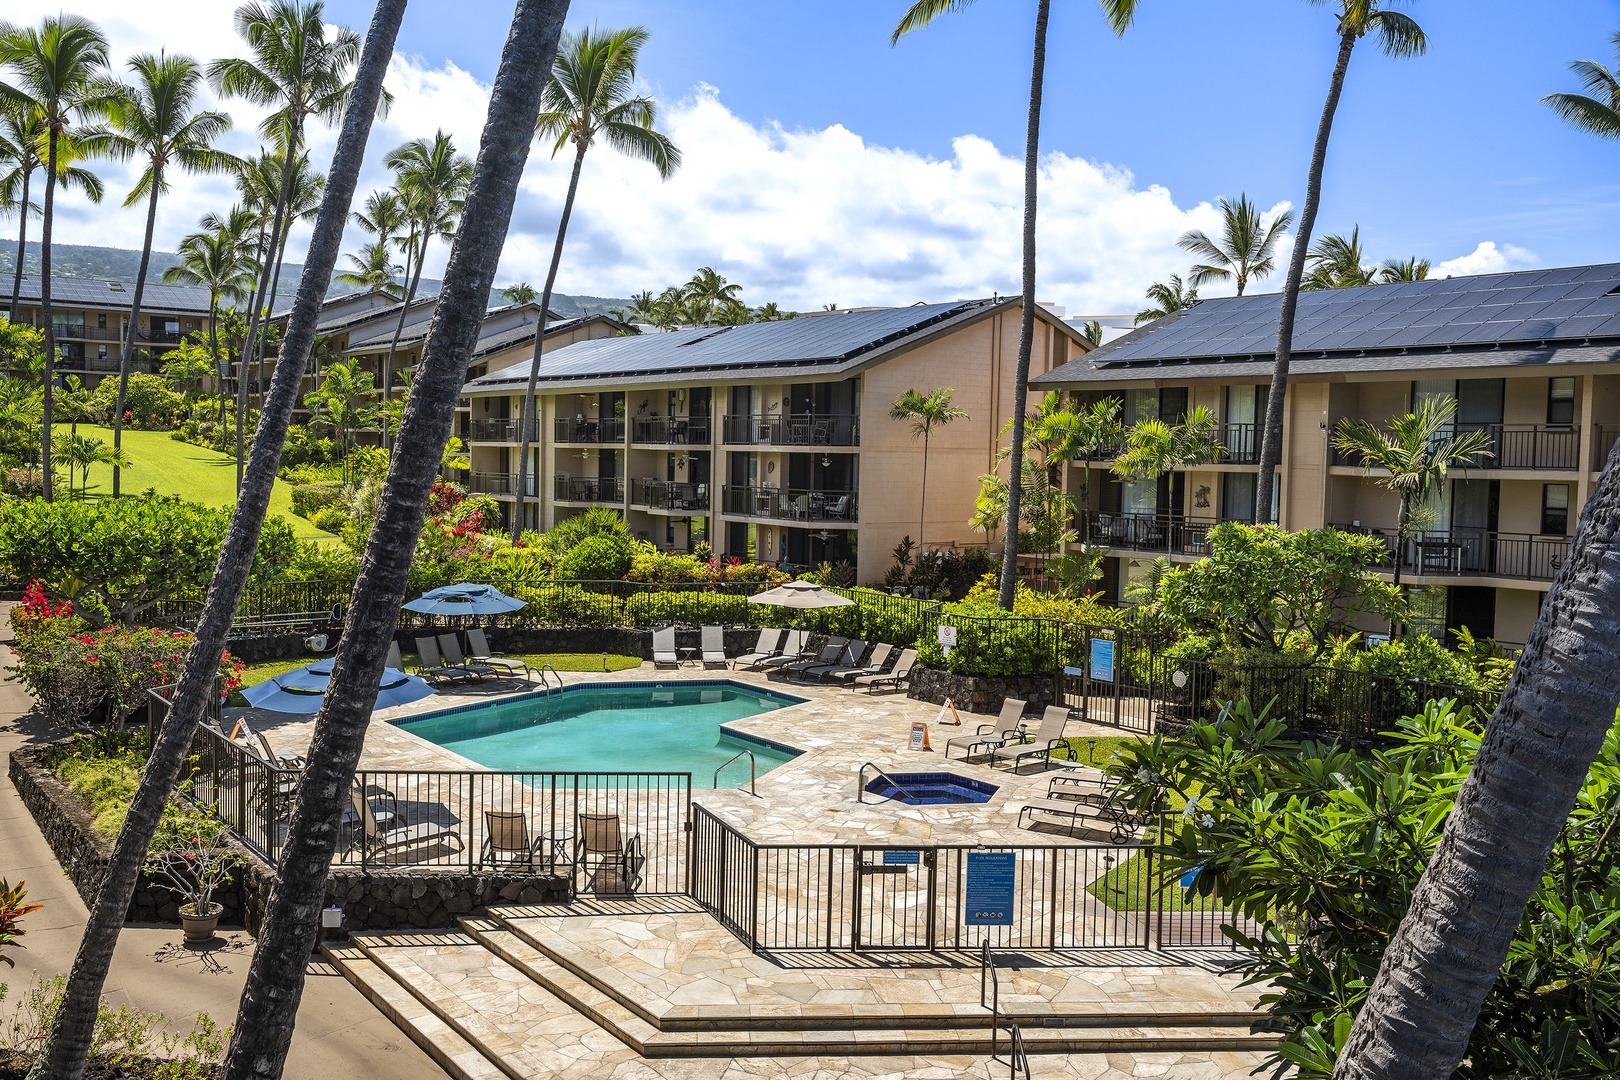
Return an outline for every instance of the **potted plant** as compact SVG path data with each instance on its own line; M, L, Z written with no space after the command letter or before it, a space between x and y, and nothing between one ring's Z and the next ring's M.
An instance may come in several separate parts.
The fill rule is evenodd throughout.
M149 853L146 870L154 878L181 894L183 901L179 909L186 943L206 941L214 936L223 905L213 899L214 891L227 880L231 871L245 863L245 857L228 846L228 827L206 811L192 805L170 802Z

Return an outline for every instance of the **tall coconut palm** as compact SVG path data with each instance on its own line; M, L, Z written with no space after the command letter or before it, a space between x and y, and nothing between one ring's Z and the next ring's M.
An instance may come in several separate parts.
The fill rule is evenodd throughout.
M526 282L518 282L501 290L501 296L509 305L524 305L532 303L538 298L538 292Z
M1212 238L1201 230L1192 230L1182 234L1177 245L1197 257L1209 261L1193 266L1191 273L1191 283L1195 288L1211 281L1234 281L1237 296L1242 296L1248 283L1268 276L1275 270L1275 248L1293 222L1292 211L1282 211L1268 222L1245 192L1235 203L1223 197L1218 201L1222 222L1219 238Z
M51 451L55 341L51 287L51 239L59 163L64 137L78 120L100 116L107 96L99 80L107 65L108 43L97 25L73 15L46 17L39 28L0 27L0 65L10 69L15 81L0 89L0 95L21 107L37 109L46 134L45 181L41 234L41 313L44 335L43 407L44 413L41 453L45 499L53 498ZM78 140L81 152L89 141L82 133Z
M200 66L189 57L142 53L127 62L133 81L110 88L106 116L110 135L106 143L109 155L119 160L142 159L146 167L124 203L127 208L146 198L147 212L143 242L120 363L113 421L113 450L121 450L124 405L141 314L159 198L168 188L170 167L196 174L216 173L236 166L238 160L212 145L231 125L225 113L195 109L203 78ZM112 495L120 494L120 470L113 470Z
M1378 283L1383 284L1391 284L1427 280L1431 267L1430 260L1421 259L1414 256L1404 260L1384 260L1378 271Z
M273 110L260 126L260 133L280 147L282 170L261 267L260 281L254 297L239 379L238 420L238 488L243 480L245 405L242 395L249 359L256 356L265 317L263 309L281 262L272 256L284 245L284 230L288 229L287 200L292 193L295 166L300 160L306 126L312 117L329 123L338 120L351 87L345 79L360 50L359 37L344 28L335 32L329 41L320 0L269 0L244 4L235 13L235 27L248 46L253 57L217 59L208 69L208 79L224 97L236 97Z
M1084 407L1062 406L1043 400L1042 407L1033 422L1032 440L1051 446L1046 460L1052 464L1078 462L1082 465L1080 502L1082 510L1090 512L1090 471L1093 463L1117 451L1124 437L1121 399L1109 396Z
M30 199L32 177L45 163L41 155L49 141L43 114L31 101L0 101L0 168L0 205L17 206L19 214L19 231L8 320L17 322L21 285L25 265L28 219L38 211ZM64 134L58 141L57 183L65 190L78 190L94 203L99 203L105 191L100 179L89 170L72 164L77 155L70 135Z
M1312 248L1308 257L1307 273L1301 284L1302 289L1308 291L1362 287L1375 282L1377 270L1365 262L1366 257L1359 238L1359 226L1355 226L1349 237L1338 234L1330 234L1322 237Z
M957 419L969 419L967 412L953 405L954 387L944 387L925 393L912 388L905 391L893 404L890 411L890 419L910 423L913 438L921 438L924 445L921 479L918 542L919 552L923 549L926 514L926 492L929 443L933 429L945 426Z
M567 7L566 0L520 0L496 77L466 210L445 273L441 301L431 325L388 472L387 492L367 544L328 691L315 723L309 760L292 813L280 867L280 881L270 901L248 976L224 1073L225 1080L275 1080L291 1040L295 1010L316 938L340 821L362 747L430 491L436 479L466 373L467 360L475 346Z
M251 295L259 271L250 246L254 215L238 205L222 219L211 215L203 220L204 231L187 235L178 246L179 262L164 271L163 278L166 283L205 288L209 294L209 344L214 366L214 389L219 398L219 423L223 431L225 420L225 386L229 365L222 362L218 334L221 300L235 302Z
M1586 90L1586 94L1554 93L1540 99L1563 119L1584 131L1608 138L1620 138L1620 78L1610 69L1597 61L1580 60L1571 62L1570 67ZM1609 38L1616 54L1620 58L1620 30Z
M386 244L379 240L362 246L359 253L351 253L344 255L350 265L349 269L338 272L334 277L335 281L387 296L396 300L402 297L405 289L394 279L402 268L393 261L393 257Z
M1021 462L1025 457L1024 417L1034 333L1035 308L1037 192L1040 129L1050 0L1036 0L1034 45L1024 161L1024 212L1023 216L1021 322L1013 396L1012 461ZM1005 610L1012 611L1015 596L1018 535L1017 522L1021 520L1022 478L1019 468L1009 470L1006 519L1014 524L1007 529L1001 570L999 604ZM893 46L904 35L925 28L939 15L967 9L975 0L916 0L905 12L890 39ZM1098 0L1113 31L1121 36L1132 22L1140 0Z
M1168 283L1154 282L1146 291L1146 295L1152 306L1141 310L1135 315L1134 324L1139 325L1195 306L1200 302L1197 287L1183 282L1179 275L1172 274Z
M375 237L377 243L385 247L389 246L404 223L404 211L397 192L391 189L382 189L373 192L368 196L361 210L353 212L352 220L369 234Z
M384 161L396 175L396 191L411 232L407 239L405 271L408 281L396 325L383 366L382 389L384 402L391 401L395 356L409 310L416 297L429 244L436 238L451 239L471 176L472 164L456 152L453 140L440 129L432 139L416 139L392 151ZM391 437L385 421L384 440L387 445Z
M1139 421L1124 431L1121 448L1111 467L1112 473L1124 480L1144 480L1218 461L1227 451L1219 438L1217 418L1206 406L1194 406L1176 420L1156 419ZM1173 531L1167 528L1164 532L1167 545L1173 541ZM1180 509L1172 507L1170 513L1179 515Z
M305 266L246 475L196 627L194 641L170 700L170 710L156 736L89 917L47 1044L30 1073L30 1080L81 1080L105 977L149 847L206 708L215 698L219 659L252 568L292 413L297 401L326 286L336 262L372 122L383 95L382 85L407 0L378 0L352 90L354 106L343 118L323 207L312 233ZM279 1074L280 1056L266 1056L262 1062ZM278 1004L288 1015L296 1006L296 994Z
M536 138L552 141L552 157L571 145L575 154L551 260L541 296L541 308L519 424L521 431L515 499L510 527L514 542L521 538L528 481L532 425L536 423L535 397L551 300L586 152L601 138L613 149L654 166L662 179L669 179L681 164L680 152L666 135L656 129L657 105L652 98L633 93L640 52L650 35L645 28L635 26L618 30L586 29L563 37L536 126Z
M1332 6L1336 19L1339 46L1316 136L1307 177L1306 191L1281 299L1274 366L1262 436L1256 492L1257 521L1268 522L1274 502L1275 473L1280 460L1287 385L1298 299L1305 273L1305 264L1319 207L1328 142L1352 53L1364 36L1372 35L1386 54L1399 59L1425 53L1428 39L1414 19L1391 8L1401 0L1312 0Z

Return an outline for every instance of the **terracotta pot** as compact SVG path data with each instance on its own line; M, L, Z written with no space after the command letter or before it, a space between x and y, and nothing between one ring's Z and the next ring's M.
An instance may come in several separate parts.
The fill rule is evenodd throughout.
M184 931L184 941L189 942L203 942L214 938L217 925L223 910L223 905L217 902L212 902L203 909L204 914L197 914L193 905L183 905L179 911Z

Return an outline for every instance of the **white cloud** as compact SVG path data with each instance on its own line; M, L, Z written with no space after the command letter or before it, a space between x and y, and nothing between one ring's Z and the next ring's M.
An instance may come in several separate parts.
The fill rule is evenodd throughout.
M1532 251L1510 244L1499 245L1493 241L1481 241L1472 253L1439 263L1431 274L1436 277L1474 275L1500 272L1532 266L1540 260Z

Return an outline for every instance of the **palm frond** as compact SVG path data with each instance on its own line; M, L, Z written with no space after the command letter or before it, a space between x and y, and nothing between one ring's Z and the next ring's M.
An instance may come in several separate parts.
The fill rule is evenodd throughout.
M903 15L891 36L891 47L896 46L901 36L924 29L942 14L960 12L973 5L974 0L917 0Z

